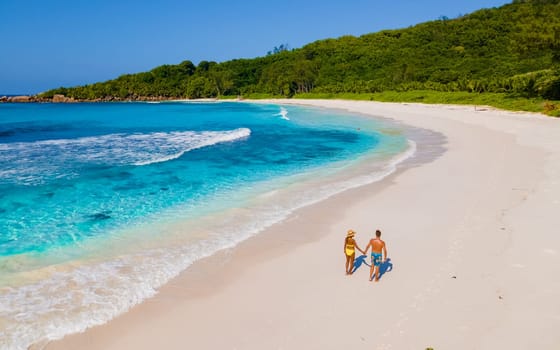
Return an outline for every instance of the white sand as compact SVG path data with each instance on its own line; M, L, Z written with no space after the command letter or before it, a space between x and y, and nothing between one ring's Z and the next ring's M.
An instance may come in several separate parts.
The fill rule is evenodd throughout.
M158 295L105 325L47 344L49 349L419 349L560 349L560 120L533 114L512 113L471 107L339 101L300 101L282 100L277 102L339 108L361 113L388 117L407 124L443 133L448 138L447 151L432 162L400 171L381 182L346 192L299 211L288 220L230 250L199 262L164 287ZM363 247L376 228L381 228L394 269L385 274L379 283L368 282L368 266L363 266L350 278L344 274L343 238L348 227L357 230L357 242Z

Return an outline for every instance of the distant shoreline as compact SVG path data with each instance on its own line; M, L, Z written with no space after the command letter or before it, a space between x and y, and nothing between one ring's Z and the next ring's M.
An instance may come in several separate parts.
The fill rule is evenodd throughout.
M560 105L555 101L536 100L518 97L514 98L504 94L444 92L417 90L413 91L401 92L390 91L366 94L302 94L283 100L303 103L307 100L316 100L371 101L383 103L392 103L434 105L451 105L461 107L492 109L522 113L532 113L554 117L560 117ZM0 103L112 103L151 102L221 102L244 101L263 101L276 99L276 97L260 96L254 99L251 95L245 96L233 96L189 99L178 97L154 96L138 96L123 98L112 96L106 96L102 98L90 99L77 99L58 94L48 98L37 95L30 95L4 96L0 95Z

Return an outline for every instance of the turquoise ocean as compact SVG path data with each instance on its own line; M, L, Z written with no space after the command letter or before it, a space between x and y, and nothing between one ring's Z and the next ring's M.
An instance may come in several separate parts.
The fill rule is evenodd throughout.
M386 120L367 118L338 111L303 107L227 102L211 103L168 102L164 103L0 104L0 348L25 349L31 344L57 338L106 322L156 293L157 289L197 260L238 243L281 221L296 209L315 203L345 190L377 181L393 172L399 163L414 155L416 144L407 138L401 127Z

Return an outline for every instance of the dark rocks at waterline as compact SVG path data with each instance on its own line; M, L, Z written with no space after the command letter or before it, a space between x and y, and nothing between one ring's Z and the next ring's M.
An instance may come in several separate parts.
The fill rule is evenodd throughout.
M21 95L17 96L4 96L0 97L0 103L28 103L47 102L51 102L51 99L42 98L37 96Z
M77 102L74 98L65 96L60 94L55 94L52 99L51 101L54 103L68 103Z
M89 102L151 102L166 101L178 99L182 97L149 96L131 96L124 98L112 96L106 96L101 98L91 99L78 99L60 94L56 94L52 97L42 97L33 95L29 96L28 95L14 96L0 96L0 103L66 103Z
M31 96L27 96L23 95L21 96L12 96L7 98L7 102L19 102L23 103L27 102L31 102L32 98Z

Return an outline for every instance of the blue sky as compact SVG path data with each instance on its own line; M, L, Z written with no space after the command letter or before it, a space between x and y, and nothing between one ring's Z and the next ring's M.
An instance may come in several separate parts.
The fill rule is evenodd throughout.
M359 35L386 29L402 28L443 16L451 18L482 8L497 7L510 2L502 0L287 0L280 1L216 0L211 1L175 0L143 1L113 0L88 1L84 0L28 0L24 2L0 0L0 94L37 93L53 87L78 85L111 79L123 74L149 70L161 64L174 64L189 59L196 64L202 60L222 62L234 58L250 58L264 55L275 46L286 43L291 48L297 48L316 40L347 35Z

